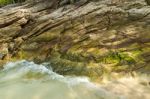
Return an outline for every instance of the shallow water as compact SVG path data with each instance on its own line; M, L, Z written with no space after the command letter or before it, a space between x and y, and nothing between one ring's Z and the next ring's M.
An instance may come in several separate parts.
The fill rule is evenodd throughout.
M52 71L52 69L47 67L46 64L44 64L38 65L32 62L29 62L25 60L20 61L16 62L11 62L5 65L3 70L0 71L0 99L150 99L150 88L148 84L149 79L147 77L137 78L123 78L116 81L109 81L103 84L95 84L89 81L88 78L84 77L80 77L64 76L58 74Z

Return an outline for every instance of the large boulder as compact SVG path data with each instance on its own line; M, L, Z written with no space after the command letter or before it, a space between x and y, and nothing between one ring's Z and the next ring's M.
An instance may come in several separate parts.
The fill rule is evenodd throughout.
M150 20L150 7L145 4L144 0L108 0L85 0L85 2L76 1L75 3L65 3L60 6L58 2L56 4L54 1L46 0L45 1L41 0L34 2L29 0L22 5L18 6L11 7L5 7L0 9L0 20L0 29L0 44L8 43L8 54L12 54L10 59L25 59L34 61L38 63L45 62L45 61L50 62L54 70L55 71L61 74L84 75L95 78L100 78L104 75L113 75L117 73L124 75L125 74L129 74L133 75L135 71L136 72L145 73L150 73L150 67L149 69L150 62L149 58L150 50ZM53 5L58 4L57 7Z

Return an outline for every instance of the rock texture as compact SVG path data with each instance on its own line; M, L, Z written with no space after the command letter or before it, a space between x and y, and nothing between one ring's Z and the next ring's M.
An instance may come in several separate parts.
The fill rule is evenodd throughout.
M73 2L73 0L63 0L60 2L55 2L55 0L38 0L34 1L26 0L28 1L21 4L11 5L6 6L0 9L0 57L1 61L11 60L22 59L32 60L36 62L50 62L54 70L55 71L61 74L84 75L95 78L100 77L105 74L114 76L117 73L127 74L128 73L133 74L134 71L139 72L150 73L150 6L147 5L144 0L82 0L78 0Z

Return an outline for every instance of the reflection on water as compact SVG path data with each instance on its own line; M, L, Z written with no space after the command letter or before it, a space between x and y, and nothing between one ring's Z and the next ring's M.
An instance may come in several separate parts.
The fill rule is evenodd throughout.
M102 85L97 85L89 81L88 78L82 77L73 77L65 76L65 77L54 72L50 69L49 69L45 67L47 66L34 64L33 62L29 62L24 60L12 63L11 62L5 65L3 70L0 71L0 99L149 99L150 97L149 92L150 94L150 88L148 84L147 83L148 79L146 78L139 78L135 79L131 78L124 78L120 79L117 81L111 81Z

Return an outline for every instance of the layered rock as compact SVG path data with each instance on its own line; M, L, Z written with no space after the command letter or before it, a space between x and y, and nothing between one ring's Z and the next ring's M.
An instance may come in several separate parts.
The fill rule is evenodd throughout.
M4 53L1 47L0 52L3 56L0 60L19 59L25 59L34 61L39 63L44 61L50 62L54 70L55 71L61 74L84 75L95 78L99 77L101 78L104 74L113 76L117 73L128 74L133 74L134 71L139 72L150 73L150 32L150 6L147 6L144 0L92 0L81 2L81 0L75 2L65 3L55 2L51 0L38 0L40 1L32 2L28 1L22 4L14 6L13 8L9 6L0 9L0 44L5 46Z

